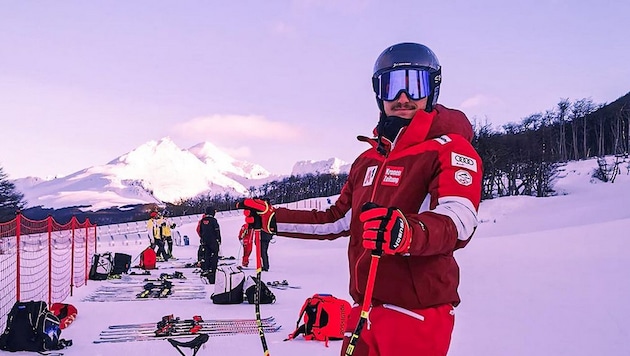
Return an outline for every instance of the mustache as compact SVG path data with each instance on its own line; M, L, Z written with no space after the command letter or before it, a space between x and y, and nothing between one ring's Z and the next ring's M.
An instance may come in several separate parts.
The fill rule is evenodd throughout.
M417 109L417 106L413 103L409 102L403 103L397 102L393 107L392 105L392 110L400 110L398 109L410 110Z

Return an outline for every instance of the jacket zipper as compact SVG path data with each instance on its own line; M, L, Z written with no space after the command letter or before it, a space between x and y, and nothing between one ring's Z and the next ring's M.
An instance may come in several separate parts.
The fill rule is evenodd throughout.
M370 200L372 202L374 200L378 183L383 175L385 165L388 159L389 154L392 148L390 145L390 150L385 157L379 168L377 178L373 182L373 189ZM359 263L365 255L367 251L365 248L355 264L355 276L357 276L355 279L355 286L356 292L360 294L358 283L358 268Z

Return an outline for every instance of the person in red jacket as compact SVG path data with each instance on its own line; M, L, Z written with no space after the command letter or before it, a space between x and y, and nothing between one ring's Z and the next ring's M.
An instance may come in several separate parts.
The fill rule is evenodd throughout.
M248 224L246 222L241 228L238 237L243 247L243 251L242 264L243 267L248 267L249 262L249 258L251 254L253 247L253 230L249 228Z
M343 236L350 236L348 248L350 278L348 291L356 304L362 305L368 284L372 289L368 319L352 354L356 356L397 355L443 356L447 354L454 325L454 309L461 301L458 293L459 269L453 253L468 244L478 223L477 214L481 197L482 162L471 143L473 132L471 124L462 112L437 104L441 80L441 67L435 54L425 45L414 43L399 43L388 48L376 59L372 81L380 116L372 138L361 136L357 139L372 145L352 163L348 178L336 202L325 211L298 211L274 207L261 199L245 199L246 216L257 212L263 223L263 230L282 236L311 239L333 239ZM359 319L360 307L354 307L351 313L341 354L345 354L349 339ZM380 252L375 280L367 280L373 256ZM245 221L253 221L249 215Z

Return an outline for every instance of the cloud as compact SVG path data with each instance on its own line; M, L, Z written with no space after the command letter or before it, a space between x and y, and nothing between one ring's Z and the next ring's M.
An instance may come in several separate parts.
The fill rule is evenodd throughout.
M478 94L465 100L464 100L460 106L463 109L478 109L486 107L501 106L503 103L501 99L497 97L482 94Z
M244 143L251 139L255 139L258 141L263 141L267 140L276 142L281 141L287 142L299 140L303 134L300 128L284 122L272 121L262 116L252 115L210 115L212 116L200 117L178 124L174 128L174 134L189 139L200 141L210 141L216 144L228 144L232 146L236 143ZM246 153L244 150L240 153Z

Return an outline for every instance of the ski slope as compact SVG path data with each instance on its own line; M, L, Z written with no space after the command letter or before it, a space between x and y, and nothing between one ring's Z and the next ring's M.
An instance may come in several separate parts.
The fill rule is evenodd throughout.
M595 161L571 162L566 168L565 175L556 186L560 194L551 198L510 197L483 201L479 216L482 222L468 247L455 253L461 268L461 304L456 310L456 323L449 356L503 356L560 355L581 356L630 354L630 307L627 302L630 297L630 284L627 277L630 266L626 245L630 235L630 177L624 169L614 184L591 181L589 173L595 166ZM303 287L301 289L273 290L277 298L275 305L261 305L263 317L274 316L283 329L266 335L271 356L309 355L314 356L339 355L341 342L332 341L327 349L323 343L303 340L283 341L295 328L299 311L305 299L316 293L328 293L347 299L348 272L346 254L347 238L331 241L307 241L276 237L270 247L270 271L263 274L263 281L285 280ZM103 303L80 301L98 287L110 282L89 281L88 286L76 289L74 296L66 301L78 307L79 315L75 322L62 333L62 338L73 339L74 345L62 352L66 355L128 355L132 354L177 355L177 351L166 341L129 342L116 344L93 344L100 332L109 325L156 321L168 313L188 319L196 314L208 319L254 318L254 305L214 305L209 297L214 288L206 286L208 297L196 300L152 300ZM263 355L258 334L212 337L198 355ZM222 255L240 256L241 251L236 237L243 220L237 215L219 218L223 237ZM189 236L192 245L176 247L173 253L181 259L196 256L198 240L194 222L178 227L181 234ZM113 246L100 249L137 255L143 246ZM184 271L192 284L201 282L189 269L162 269L153 272L154 276L162 272ZM163 268L175 263L159 263Z

